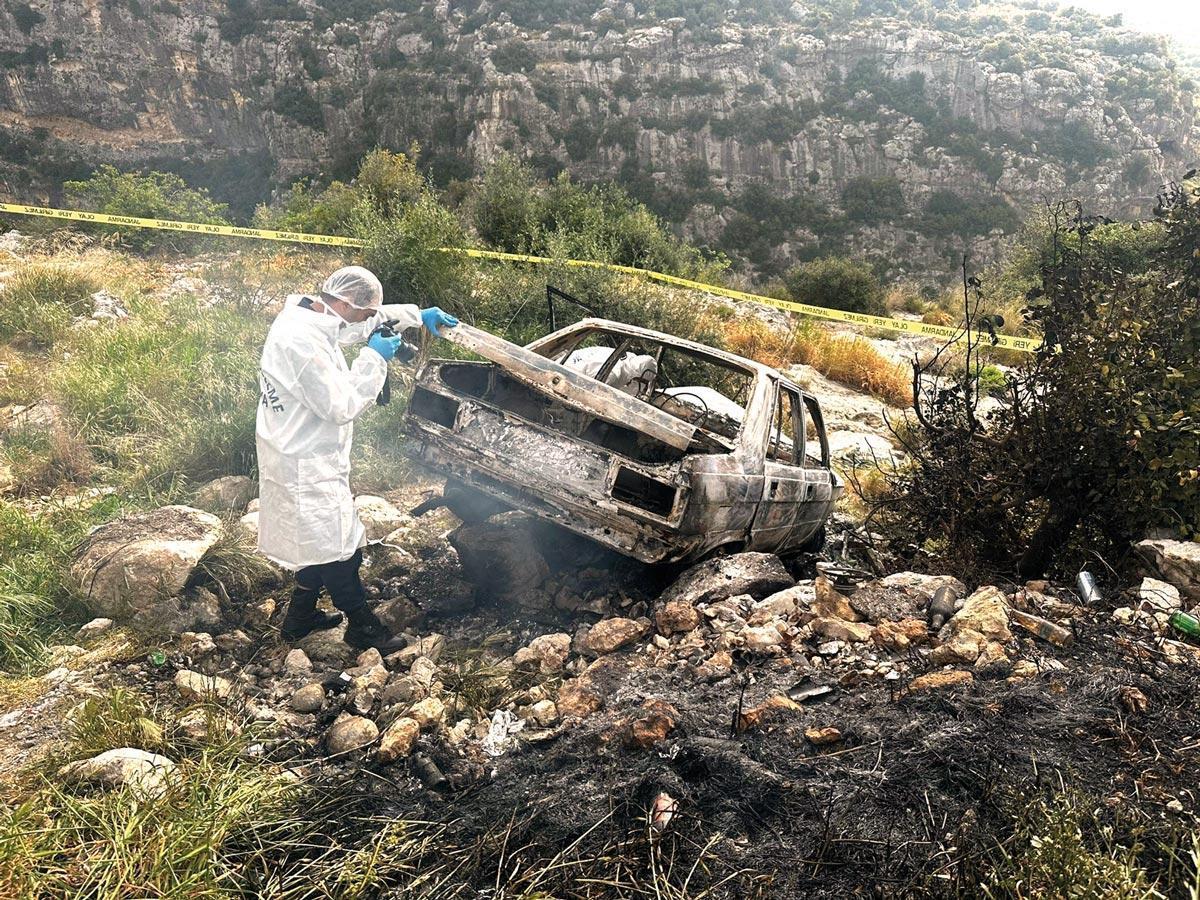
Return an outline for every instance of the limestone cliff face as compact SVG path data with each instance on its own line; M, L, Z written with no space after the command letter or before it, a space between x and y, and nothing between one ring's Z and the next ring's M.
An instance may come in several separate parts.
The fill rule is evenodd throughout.
M1159 43L1083 15L991 6L948 15L915 2L900 11L876 0L871 14L838 13L793 2L664 19L661 2L565 4L560 12L512 0L418 3L210 0L12 0L0 10L0 117L5 149L0 188L9 196L53 196L54 180L104 160L127 166L170 162L244 208L293 178L341 171L375 143L403 148L418 139L438 178L469 177L506 149L549 171L565 166L580 178L617 178L695 238L769 271L793 259L838 248L868 252L902 273L946 270L963 246L986 260L1015 222L1005 203L1021 213L1048 199L1070 194L1111 215L1146 212L1161 180L1192 163L1199 145L1193 96ZM954 197L981 222L964 226L953 218ZM860 199L874 189L891 198L883 212Z

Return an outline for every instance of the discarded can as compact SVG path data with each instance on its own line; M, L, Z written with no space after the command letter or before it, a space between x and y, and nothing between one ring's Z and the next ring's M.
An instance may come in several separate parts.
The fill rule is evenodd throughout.
M959 594L954 587L947 585L937 589L931 599L928 610L929 624L934 631L940 630L945 623L954 613Z
M167 655L160 649L155 649L149 653L148 660L150 664L156 667L161 667L167 662Z
M1029 632L1058 646L1066 648L1071 646L1075 637L1072 631L1043 618L1017 609L1009 609L1009 616L1010 620Z
M792 700L798 703L828 699L833 695L835 688L829 685L817 684L808 684L801 682L786 690L787 696Z
M419 752L412 754L412 764L415 774L428 790L443 791L449 784L448 780L431 758L424 753Z
M1200 619L1193 615L1180 611L1176 611L1171 614L1168 619L1168 625L1175 630L1194 638L1200 638Z
M1091 573L1086 570L1082 570L1077 574L1076 586L1081 599L1082 604L1086 606L1093 606L1097 604L1102 600L1102 596L1097 586L1095 578Z
M665 791L659 793L653 801L650 812L650 824L654 831L660 833L668 827L672 819L679 810L679 803Z

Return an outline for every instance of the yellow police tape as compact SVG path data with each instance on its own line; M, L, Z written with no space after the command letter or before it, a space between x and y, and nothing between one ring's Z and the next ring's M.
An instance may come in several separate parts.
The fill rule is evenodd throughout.
M738 300L763 304L812 317L854 325L958 341L968 337L965 329L832 309L777 299L634 267L586 260L560 259L466 248L438 248L444 252L456 253L475 258L538 264L564 264L568 266L603 269L646 278L659 282ZM0 212L90 223L176 231L200 235L222 235L273 241L362 248L365 242L355 238L245 227L115 215L0 202ZM979 342L1016 351L1035 352L1042 343L1039 338L972 332L969 336Z

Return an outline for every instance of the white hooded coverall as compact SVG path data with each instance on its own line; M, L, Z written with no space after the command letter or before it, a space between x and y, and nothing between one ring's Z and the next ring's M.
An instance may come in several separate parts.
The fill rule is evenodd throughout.
M420 326L420 312L416 305L384 305L376 316L358 325L347 324L340 316L325 314L319 300L314 311L300 306L301 296L291 296L272 324L264 346L260 368L260 401L257 415L256 436L260 484L259 550L274 562L290 570L348 559L365 543L365 531L355 511L349 481L352 420L374 402L386 379L387 363L375 351L363 349L348 367L340 344L366 340L371 330L385 319L398 319L397 330Z

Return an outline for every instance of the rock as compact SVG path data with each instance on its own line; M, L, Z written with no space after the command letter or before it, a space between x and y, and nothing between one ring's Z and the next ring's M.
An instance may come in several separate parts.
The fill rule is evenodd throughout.
M111 629L114 623L110 618L99 617L93 619L78 629L75 638L77 642L85 642L95 638Z
M733 662L731 654L726 650L718 650L703 662L699 668L698 674L703 678L719 678L729 673L732 669Z
M343 665L356 655L356 651L344 643L343 638L346 626L345 620L333 628L311 632L296 643L296 647L304 651L310 659L328 664Z
M309 673L313 670L313 665L307 654L302 649L294 648L287 653L284 659L283 666L283 670L286 675L293 676L304 675Z
M648 749L666 740L671 731L674 730L679 713L671 704L659 699L652 698L644 701L637 715L628 725L626 731L626 743L630 746L642 749Z
M259 530L259 512L256 510L245 514L239 518L238 526L247 540L256 543L258 538Z
M829 726L831 727L811 727L805 729L805 737L809 742L815 746L824 746L840 742L842 739L842 734L838 728Z
M215 479L204 484L196 491L194 503L197 508L219 515L230 513L243 513L248 503L257 496L257 485L255 481L243 475L232 475Z
M871 633L871 641L880 648L899 652L907 651L911 647L926 643L929 639L928 629L924 621L916 619L904 619L898 622L887 620L881 622Z
M379 737L379 730L375 722L362 716L348 716L335 722L326 733L325 740L327 750L331 755L335 755L362 748L369 745Z
M1013 666L1011 674L1012 678L1026 678L1035 677L1040 673L1037 664L1029 660L1018 660Z
M410 676L427 688L431 687L435 680L437 675L438 669L437 665L427 657L418 657L412 664L410 668Z
M445 643L445 637L437 633L432 633L420 638L396 653L390 655L387 659L388 663L399 668L409 668L418 657L424 656L435 662L440 659Z
M261 506L259 497L255 497L248 502L245 508L246 514L251 513L258 512Z
M362 668L369 669L378 666L384 666L384 658L378 649L374 648L369 648L359 653L356 659L356 666Z
M849 622L859 622L862 618L845 596L836 590L826 576L818 576L814 583L815 598L811 606L813 613L818 617L839 619Z
M690 632L700 625L701 617L695 606L684 600L672 600L663 605L655 614L655 620L658 631L662 634L669 636L673 634Z
M152 632L188 630L195 620L178 598L202 557L223 534L222 521L209 513L184 506L167 506L154 511L117 520L97 527L83 543L70 570L71 576L89 610L96 615L127 622L133 627Z
M417 678L411 675L395 675L384 687L380 693L380 701L384 708L396 705L408 706L428 695L429 684L424 684Z
M295 711L303 713L317 712L323 707L325 699L325 690L322 684L313 682L305 685L294 692L291 699L291 706Z
M409 755L415 742L419 736L421 727L417 721L411 718L401 717L389 725L382 734L377 755L378 761L384 764L390 764Z
M513 658L514 665L521 668L534 667L546 675L561 671L569 656L571 641L570 635L565 633L555 633L536 637L525 647L518 649Z
M790 621L796 621L802 613L810 609L816 597L815 582L804 582L773 594L754 603L751 624L762 624L756 620L758 616L777 617Z
M683 601L693 606L746 593L759 599L794 586L795 582L777 556L772 554L748 552L716 558L694 565L683 573L659 598L659 607L675 601Z
M880 579L880 584L886 587L899 590L919 598L926 607L939 588L948 586L953 588L959 597L966 595L966 587L959 579L946 575L931 575L913 572L899 572Z
M483 593L504 599L516 598L539 587L551 572L543 555L528 516L516 512L502 514L484 522L462 525L449 536L467 576Z
M194 586L184 591L184 598L188 615L193 619L196 625L208 628L213 628L223 624L223 617L219 598L211 591L203 587Z
M529 709L529 717L534 723L543 728L552 726L559 718L559 713L556 705L553 701L546 699L535 702Z
M230 632L218 635L213 639L219 649L226 652L233 652L246 649L253 645L253 640L243 631L239 630L235 630Z
M200 659L216 652L216 646L212 636L205 632L183 632L179 639L179 648L181 653L193 659Z
M1182 600L1179 590L1172 584L1152 578L1145 577L1138 589L1139 603L1137 608L1139 612L1168 614L1182 608Z
M802 706L781 693L773 695L761 704L753 708L743 711L738 721L738 731L743 732L759 728L769 720L779 714L786 712L799 712L803 710Z
M1131 685L1126 685L1119 689L1118 696L1122 704L1129 713L1137 715L1144 714L1149 706L1149 700L1141 690Z
M908 686L907 693L912 694L944 690L965 686L973 683L974 677L970 672L959 670L952 670L922 675L912 680Z
M647 634L649 629L645 623L622 617L616 617L602 620L594 624L581 642L581 651L590 655L602 655L614 652L639 640Z
M1139 542L1135 547L1147 560L1158 579L1172 585L1193 604L1200 602L1200 542L1163 539L1153 539Z
M1004 645L998 642L989 642L979 654L975 662L975 670L990 677L1004 677L1010 674L1013 667L1011 661L1008 657Z
M846 621L839 618L817 618L810 624L814 632L836 641L855 642L863 642L869 640L874 629L868 622L858 622Z
M217 699L223 699L229 696L233 686L230 681L219 676L209 676L191 670L183 669L176 672L174 682L184 700L191 702L202 702Z
M445 717L445 707L442 701L434 697L428 697L411 706L404 715L417 722L422 729L429 728L442 723Z
M382 497L370 495L360 495L354 498L354 507L365 529L368 540L373 541L381 540L394 531L407 523L411 522L411 518Z
M1007 643L1013 639L1009 626L1006 597L999 589L993 586L984 586L970 595L944 628L944 633L951 636L966 630L976 631L988 639Z
M175 763L167 757L134 748L125 747L109 750L89 759L68 764L59 770L59 777L72 782L94 783L107 788L127 787L148 797L158 796L166 790L176 769Z
M929 659L936 665L942 665L960 663L974 664L989 642L986 636L976 631L968 629L963 629L932 651Z
M780 650L783 642L783 636L775 626L771 624L754 627L746 627L738 635L743 646L748 650L764 653Z
M191 740L198 743L221 739L231 739L241 734L241 727L226 713L202 707L186 711L178 720L178 727L183 734Z
M564 716L573 716L579 718L584 718L599 710L602 705L602 699L592 682L583 676L565 681L561 686L556 705L560 713Z

